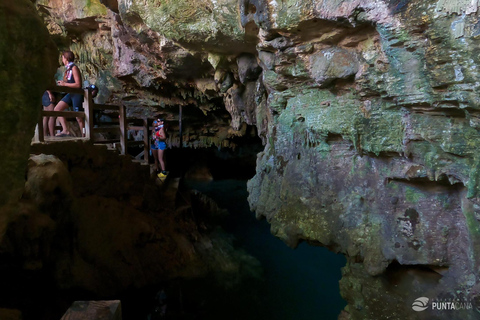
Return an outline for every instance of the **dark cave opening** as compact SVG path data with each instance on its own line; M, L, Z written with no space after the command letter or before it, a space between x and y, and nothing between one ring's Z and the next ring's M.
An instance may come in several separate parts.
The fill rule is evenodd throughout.
M253 177L255 173L256 159L257 154L263 150L260 138L256 137L245 137L233 138L230 140L239 146L234 150L227 148L215 147L192 149L194 148L177 148L167 149L165 154L167 170L174 176L178 177L183 176L188 172L204 169L208 170L214 180L229 179L249 179Z

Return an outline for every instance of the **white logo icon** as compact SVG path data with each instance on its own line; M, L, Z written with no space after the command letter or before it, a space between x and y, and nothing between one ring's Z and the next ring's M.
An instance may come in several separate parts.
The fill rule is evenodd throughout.
M428 304L429 298L425 297L419 297L414 301L412 305L412 309L415 311L423 311L427 309L428 308Z

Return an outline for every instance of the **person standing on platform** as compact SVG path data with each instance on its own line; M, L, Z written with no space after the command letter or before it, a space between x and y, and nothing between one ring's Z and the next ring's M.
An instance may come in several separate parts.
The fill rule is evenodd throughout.
M72 51L66 51L62 52L62 61L66 68L63 78L63 80L57 81L57 85L73 88L82 88L82 77L79 68L74 63L75 56ZM83 102L84 98L82 94L75 94L69 93L64 96L60 102L55 106L54 111L63 111L70 106L73 106L73 111L82 112L84 111L83 106ZM55 136L59 137L70 136L65 117L58 117L59 120L63 130ZM49 128L51 132L54 131L55 121L56 117L50 117L49 122ZM80 132L83 133L84 123L83 118L78 117L76 118L80 128Z
M155 164L155 169L157 174L160 179L164 179L167 175L167 173L165 169L164 152L166 148L166 139L167 137L163 119L158 119L153 121L154 130L152 133L152 137L151 150L154 158ZM159 165L160 163L161 173L159 170Z
M43 109L46 111L53 111L55 106L55 98L53 94L50 90L46 90L43 95L42 97L42 101ZM48 130L49 128L48 123L49 119L50 118L46 116L44 117L43 118L43 129L44 137L47 136L47 132L49 131L50 135L50 136L54 136L54 132L52 128L52 130Z

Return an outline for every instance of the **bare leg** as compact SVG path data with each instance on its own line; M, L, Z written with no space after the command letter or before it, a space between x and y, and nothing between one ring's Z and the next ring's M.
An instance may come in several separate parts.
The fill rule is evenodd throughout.
M63 117L58 117L59 120L62 127L62 134L69 134L68 128L66 123L66 119ZM55 106L54 111L62 111L68 108L68 104L63 101L61 101ZM50 117L49 122L49 126L52 128L54 128L55 124L55 117Z
M42 122L43 120L43 134L45 138L47 136L48 128L48 123L49 117L44 116ZM44 110L48 110L47 108L49 107L44 107Z
M83 130L84 128L84 119L82 118L77 117L76 119L79 125L80 129L80 131L83 138L84 136Z
M49 130L49 118L51 117L43 117L43 124L44 136L47 136L47 129L49 132L51 137L52 136L54 135L53 130ZM54 109L54 104L50 104L49 106L45 107L44 106L44 110L49 111L53 111Z
M165 171L165 167L164 154L164 150L160 150L159 148L158 153L158 157L162 171Z

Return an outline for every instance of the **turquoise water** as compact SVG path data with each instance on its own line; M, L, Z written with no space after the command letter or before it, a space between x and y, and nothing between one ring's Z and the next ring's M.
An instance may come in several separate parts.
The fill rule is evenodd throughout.
M339 313L345 307L346 303L340 296L338 283L341 277L341 269L346 263L345 258L341 255L330 252L326 248L310 246L303 242L297 249L290 249L281 241L270 234L270 225L264 220L258 221L250 210L247 200L246 180L221 180L209 182L188 182L189 187L200 191L215 200L220 207L227 209L230 213L223 226L226 231L231 233L237 238L237 244L260 261L264 270L262 283L254 283L241 289L248 291L238 294L238 297L247 296L247 298L237 298L229 306L227 302L233 299L219 299L218 308L209 312L204 318L213 319L225 318L224 310L238 310L228 315L227 319L253 319L298 320L337 319Z

